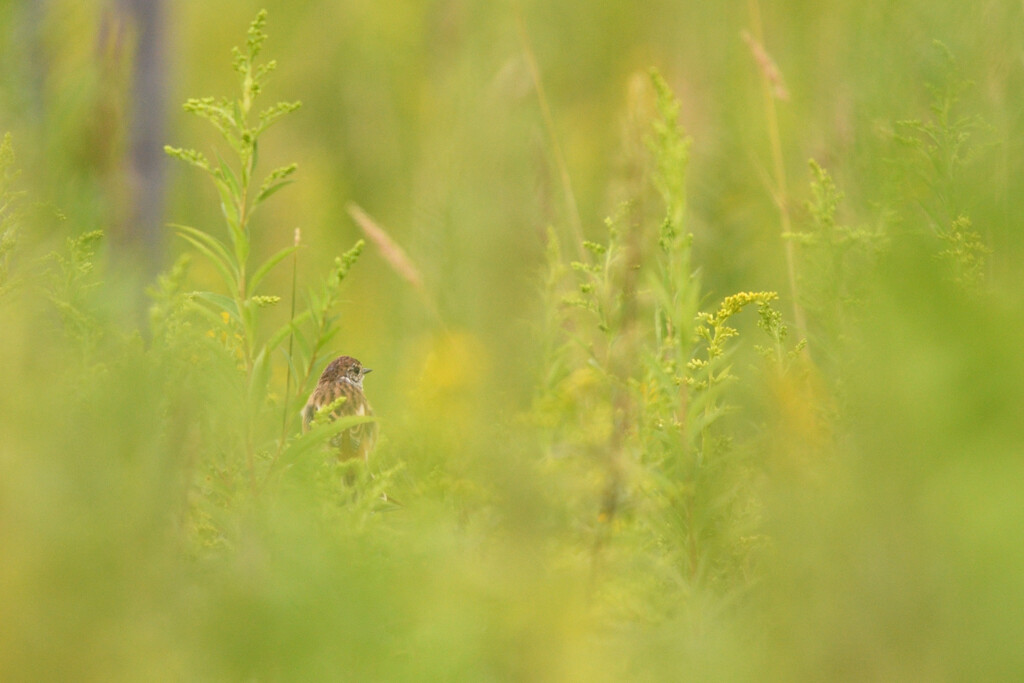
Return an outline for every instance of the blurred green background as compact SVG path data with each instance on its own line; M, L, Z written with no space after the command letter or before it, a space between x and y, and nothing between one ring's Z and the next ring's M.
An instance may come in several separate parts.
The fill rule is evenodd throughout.
M264 496L219 490L206 460L230 457L237 398L227 363L187 346L158 348L146 326L147 288L188 247L169 230L149 249L140 246L134 132L142 110L134 77L139 33L126 3L0 0L0 134L10 130L20 174L16 242L0 256L14 286L0 285L0 676L6 680L1016 680L1024 671L1024 537L1022 232L1014 227L1024 212L1024 8L1010 2L581 2L165 2L158 22L160 97L147 99L162 144L224 151L211 128L180 109L185 98L235 93L230 51L260 7L269 11L265 57L279 62L263 98L304 103L261 139L261 169L298 162L297 182L270 200L253 222L254 257L261 260L303 234L297 269L300 292L320 284L335 258L364 235L345 210L354 201L383 225L423 274L425 296L399 276L371 243L347 279L332 353L352 354L374 369L366 389L382 421L381 471L394 468L400 509L342 503L313 464ZM680 123L691 138L687 218L705 311L736 290L777 290L791 327L794 301L808 312L809 383L764 379L749 340L734 359L736 411L721 437L738 443L753 529L729 541L758 547L723 583L671 568L671 538L650 543L639 503L604 539L606 560L595 561L596 468L557 455L535 424L535 399L546 378L543 271L547 229L570 242L577 219L587 239L606 240L605 218L647 181L644 143L653 109L647 70L658 68L681 102ZM843 194L835 222L877 236L867 266L802 249L797 293L789 283L779 204L798 232L813 224L810 158L827 169ZM149 171L162 189L154 224L183 223L224 235L215 190L193 170L162 157ZM967 216L988 250L981 284L970 288L949 278L942 234L959 215ZM759 35L789 90L770 123L759 66L741 35ZM107 233L94 265L52 276L66 238L99 229ZM195 258L187 289L217 288L216 272ZM918 147L907 143L906 121L945 122ZM289 297L292 271L282 265L263 291ZM281 305L267 312L267 330L288 320ZM66 314L69 297L90 317L78 324ZM785 181L782 194L771 141L775 133ZM284 363L277 364L271 383L284 386Z

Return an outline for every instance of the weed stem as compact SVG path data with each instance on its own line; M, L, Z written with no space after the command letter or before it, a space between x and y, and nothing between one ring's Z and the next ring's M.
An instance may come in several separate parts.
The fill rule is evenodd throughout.
M792 234L792 227L789 206L788 186L784 160L782 150L781 137L775 100L777 95L766 73L761 80L774 177L774 199L779 211L781 232L783 236L788 282L792 300L794 321L800 338L807 338L807 328L804 313L799 301L799 293L795 251L793 241L785 236ZM750 13L752 38L759 45L763 45L763 34L758 0L749 0L748 4Z

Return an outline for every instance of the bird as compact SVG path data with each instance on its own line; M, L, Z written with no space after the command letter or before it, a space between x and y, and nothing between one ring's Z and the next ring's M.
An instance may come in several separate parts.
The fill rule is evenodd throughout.
M309 431L312 422L323 409L331 407L327 417L332 421L345 416L374 416L373 411L364 393L363 378L373 369L363 367L359 360L346 355L336 358L326 367L302 412L303 431ZM358 458L366 460L377 439L377 426L373 421L352 426L338 433L331 441L332 446L338 449L338 455L343 460Z

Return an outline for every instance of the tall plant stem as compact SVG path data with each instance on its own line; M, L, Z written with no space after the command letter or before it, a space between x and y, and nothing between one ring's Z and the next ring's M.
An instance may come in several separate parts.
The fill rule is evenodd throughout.
M288 350L288 361L286 375L286 390L284 394L282 421L282 428L278 446L278 454L280 454L286 439L289 413L289 402L291 394L293 349L294 345L294 329L289 333ZM291 288L291 295L289 320L295 321L297 278L297 250L292 254L293 268ZM301 235L300 230L296 227L294 244L298 248Z
M774 179L774 200L779 211L781 233L784 245L788 282L792 301L794 321L800 338L807 338L807 326L803 309L799 302L799 293L795 250L793 242L788 236L792 233L792 224L789 209L789 199L787 178L782 149L781 137L775 95L769 78L761 78ZM749 0L748 4L751 21L751 29L753 37L758 43L763 45L763 33L758 0Z

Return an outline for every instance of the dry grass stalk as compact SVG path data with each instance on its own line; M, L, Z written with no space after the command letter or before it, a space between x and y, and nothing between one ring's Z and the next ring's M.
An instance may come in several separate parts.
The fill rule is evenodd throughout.
M386 231L355 203L349 203L347 209L350 215L363 231L369 240L374 243L393 270L418 290L425 293L423 282L419 270L412 262L401 247L390 236Z
M770 86L771 91L775 98L784 101L789 101L789 93L786 87L781 73L773 59L767 52L762 44L747 31L742 31L741 36L747 44L764 78Z

